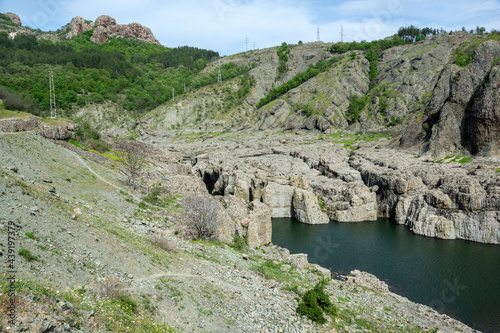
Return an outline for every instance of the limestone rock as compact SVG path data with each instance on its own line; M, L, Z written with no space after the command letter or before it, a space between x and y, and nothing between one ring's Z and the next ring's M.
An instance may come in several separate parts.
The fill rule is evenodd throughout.
M292 199L294 195L295 187L287 185L283 185L273 182L269 182L263 191L262 198L263 202L271 208L272 212L272 217L292 217Z
M456 233L455 228L453 222L449 220L442 216L431 215L427 217L423 220L416 221L413 226L413 232L417 234L422 235L444 239L456 239Z
M284 261L288 262L295 267L299 268L300 269L304 269L309 264L308 261L308 255L303 253L300 253L296 254L292 254L287 257L289 258Z
M5 15L7 15L12 21L14 23L21 26L22 24L22 23L19 16L17 14L9 12L5 13Z
M330 222L327 214L322 211L318 203L317 197L310 191L298 188L295 188L292 200L292 214L294 218L303 223L310 224L326 224Z
M67 125L51 125L41 124L37 130L36 131L37 134L48 139L57 140L67 140L72 138L74 133L73 131L70 131ZM74 127L70 128L74 129Z
M249 208L251 211L249 217L251 221L248 225L247 237L248 245L253 248L262 245L269 244L272 240L272 232L271 209L267 205L258 201L254 201L250 203Z
M37 129L41 124L41 119L38 117L31 117L28 119L12 118L0 119L0 132L14 132L29 131Z

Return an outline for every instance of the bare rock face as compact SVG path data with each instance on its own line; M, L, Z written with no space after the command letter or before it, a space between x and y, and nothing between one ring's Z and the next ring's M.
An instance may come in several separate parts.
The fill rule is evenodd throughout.
M17 14L9 12L8 12L4 14L11 18L12 22L21 26L22 24L22 23L19 16Z
M138 23L133 23L126 25L117 23L115 19L107 15L103 15L97 18L96 23L97 27L92 36L91 39L94 43L101 44L109 41L109 37L116 37L140 40L145 43L153 43L161 45L159 41L154 36L150 29Z
M247 237L248 245L253 248L257 247L261 245L269 244L272 240L272 231L271 210L268 206L258 201L254 201L250 203L249 208L251 212L249 217L251 221L248 225Z
M0 119L0 132L14 132L29 131L37 129L41 123L41 119L38 117L31 117L30 119L10 118L4 119Z
M328 217L321 209L318 203L317 198L311 191L306 190L298 188L295 188L292 201L293 203L293 217L299 221L303 223L310 224L326 224L330 222Z
M74 133L67 125L51 125L41 124L37 130L36 131L37 134L48 139L57 140L66 140L71 139Z
M98 26L94 31L90 39L93 42L97 44L102 44L108 42L109 42L109 40L107 36L107 30L106 28L102 26Z
M272 212L272 217L292 217L292 200L294 193L295 187L288 185L284 185L273 182L269 182L264 189L262 196L263 202L267 204L271 208Z
M95 20L96 25L106 28L110 26L117 25L117 23L115 19L107 15L101 15Z
M79 16L73 18L66 28L67 32L66 37L69 39L82 34L86 31L91 30L94 26L93 22L87 23L86 21L83 17Z

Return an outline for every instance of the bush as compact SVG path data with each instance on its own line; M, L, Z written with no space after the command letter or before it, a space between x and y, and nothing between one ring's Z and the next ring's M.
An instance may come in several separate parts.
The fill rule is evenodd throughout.
M18 252L18 254L22 256L26 261L35 261L39 258L33 255L32 255L30 251L26 249L19 249Z
M151 242L156 246L170 252L175 252L176 248L165 235L161 234L156 234L150 238Z
M331 317L335 317L337 313L337 309L331 302L328 295L324 292L324 288L329 280L324 279L318 282L314 288L308 291L303 295L302 300L299 304L296 311L300 314L306 316L319 324L323 324L327 321L323 314L325 313Z
M118 278L114 275L109 275L98 279L92 283L89 287L89 292L98 296L102 298L105 297L111 298L115 298L119 295L123 294L123 287L120 282Z
M203 240L213 239L217 234L217 230L221 222L221 217L220 208L217 202L211 197L199 194L184 199L184 204L187 218L186 225L188 233L192 236L193 239L205 239Z

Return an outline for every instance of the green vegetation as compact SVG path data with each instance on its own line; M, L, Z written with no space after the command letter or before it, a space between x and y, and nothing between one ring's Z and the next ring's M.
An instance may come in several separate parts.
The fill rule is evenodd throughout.
M453 58L453 63L461 67L466 67L472 60L474 52L478 46L488 40L500 41L500 32L493 32L488 34L480 36L474 36L470 38L465 42L460 45L455 54Z
M408 42L416 42L424 40L426 36L428 36L446 33L443 29L435 29L427 27L422 29L412 25L406 27L400 27L398 30L398 36Z
M363 110L365 107L367 103L368 96L359 97L354 95L350 97L350 102L348 108L346 112L346 116L349 123L350 124L356 123L358 121L359 115Z
M313 289L307 291L302 297L302 301L299 303L296 311L300 314L306 316L311 320L315 321L319 324L323 324L327 321L324 314L326 314L333 318L337 315L337 309L331 302L328 295L325 293L324 289L328 282L328 280L324 279L317 283Z
M233 237L233 243L230 244L231 247L237 250L241 250L247 246L247 242L245 238L241 237L238 235L234 234Z
M38 259L38 257L34 256L29 250L25 249L19 249L18 252L19 255L23 257L26 261L37 261Z
M500 168L498 168L494 171L497 173L500 173Z
M211 59L218 57L217 52L190 47L168 48L154 44L145 44L139 41L122 38L111 38L110 42L99 45L89 41L93 31L87 31L82 35L56 43L45 40L37 40L35 36L18 34L14 40L9 39L6 32L0 32L0 46L2 50L0 57L0 98L6 99L7 107L39 114L49 109L48 78L47 70L54 70L54 76L57 108L66 116L71 116L74 108L83 106L89 103L101 103L105 101L112 101L133 114L141 114L171 99L173 88L176 96L182 94L187 90L201 87L217 82L217 71L200 73ZM248 67L228 63L221 66L222 78L226 79L234 77L248 71Z
M373 87L378 76L377 66L378 62L378 58L383 51L392 47L405 44L408 42L397 35L392 36L384 39L370 42L362 41L363 42L341 43L337 43L332 45L330 49L331 53L344 53L350 51L358 50L365 51L365 57L369 60L370 64L370 77L371 87Z
M279 59L279 64L278 71L281 77L282 77L287 70L289 68L287 67L288 55L290 52L290 50L287 44L288 43L283 42L281 46L278 48L277 52Z
M69 142L78 147L82 149L82 146L87 147L96 151L101 152L109 151L109 147L101 138L99 131L91 127L90 124L80 119L77 120L78 125L78 129L75 134L75 138L74 138Z
M26 232L25 234L28 239L32 239L33 240L37 239L37 238L34 234L33 232Z
M341 58L334 57L330 59L318 62L316 65L311 66L305 71L296 75L291 79L282 85L276 88L274 88L264 97L260 99L256 107L259 108L269 103L291 90L297 87L312 78L316 76L320 73L325 71L332 67L335 63L339 61Z

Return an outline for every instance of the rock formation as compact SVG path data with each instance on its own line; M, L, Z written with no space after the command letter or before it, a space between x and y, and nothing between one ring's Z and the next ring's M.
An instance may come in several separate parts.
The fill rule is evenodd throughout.
M22 23L19 16L17 14L9 12L5 13L12 21L14 23L20 26L22 26Z
M159 41L154 36L150 29L138 23L131 23L127 25L121 24L117 24L116 19L106 15L100 15L94 23L90 21L88 22L82 17L77 17L73 18L66 28L67 32L66 37L69 39L81 34L88 30L95 29L91 37L91 41L98 44L101 44L109 41L109 37L118 37L138 40L147 43L153 43L161 45Z
M86 31L91 30L94 26L95 25L91 22L88 23L83 17L79 16L77 16L72 19L65 29L67 31L66 38L69 39L82 34Z

